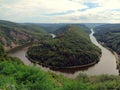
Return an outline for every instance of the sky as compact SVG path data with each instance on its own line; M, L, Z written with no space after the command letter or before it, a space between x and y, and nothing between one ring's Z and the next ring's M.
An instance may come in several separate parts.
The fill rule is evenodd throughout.
M7 20L15 22L26 22L43 23L120 23L120 0L0 0L0 20Z

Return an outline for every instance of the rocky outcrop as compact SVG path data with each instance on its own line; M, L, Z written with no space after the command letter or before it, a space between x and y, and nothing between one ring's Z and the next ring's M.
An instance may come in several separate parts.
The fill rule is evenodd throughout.
M15 30L14 28L12 29L8 27L3 26L5 27L0 28L0 42L5 48L6 49L10 49L23 44L31 42L37 41L37 40L33 35L28 32L24 32L21 30Z
M47 32L45 32L43 28L41 26L32 24L16 23L14 22L2 20L0 20L0 44L1 44L7 49L14 48L14 47L28 43L35 42L39 40L43 40L43 38L49 36Z

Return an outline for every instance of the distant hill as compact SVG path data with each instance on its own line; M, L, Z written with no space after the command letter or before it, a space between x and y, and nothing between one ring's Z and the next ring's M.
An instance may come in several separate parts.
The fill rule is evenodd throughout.
M65 67L76 66L85 65L91 63L100 61L99 60L99 59L101 52L99 48L97 47L90 41L89 34L85 32L83 27L79 28L81 27L71 25L67 25L69 26L62 27L60 31L63 31L59 33L56 38L52 39L48 39L46 40L42 43L41 44L36 46L30 47L27 53L29 58L34 60L34 62L38 62L43 64L47 66L56 67L61 67L59 68Z
M120 24L107 24L99 26L98 26L94 28L94 29L96 33L95 34L96 37L99 41L104 43L104 45L110 48L115 51L120 55Z
M34 25L32 26L36 25L34 26L42 27L46 32L51 33L56 33L56 31L63 27L70 25L79 26L77 27L84 28L85 31L89 33L90 33L90 29L84 25L87 25L85 24L79 24L81 23L76 24L68 23L25 23L25 25Z
M105 23L82 23L85 25L90 28L92 28L102 25L107 24Z
M51 33L52 33L58 29L66 25L66 24L52 23L54 24L50 23L52 24L46 23L24 23L24 25L30 25L39 27L43 28L46 32Z
M40 27L33 26L29 25L23 25L21 24L8 21L0 20L0 41L1 41L0 43L7 49L8 49L21 45L26 43L31 42L37 41L45 35L47 35L47 33Z
M53 33L57 35L60 34L61 34L68 30L67 28L70 26L75 26L80 28L86 32L86 33L90 33L90 29L84 25L80 24L72 24L68 25L64 25L66 26L60 28L53 32Z

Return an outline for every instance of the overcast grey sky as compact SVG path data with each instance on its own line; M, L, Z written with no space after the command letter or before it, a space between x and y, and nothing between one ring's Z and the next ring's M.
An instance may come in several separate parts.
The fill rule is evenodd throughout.
M16 22L28 22L45 23L86 23L84 22L93 23L99 22L102 23L120 23L120 0L0 0L0 19L3 20L8 20Z

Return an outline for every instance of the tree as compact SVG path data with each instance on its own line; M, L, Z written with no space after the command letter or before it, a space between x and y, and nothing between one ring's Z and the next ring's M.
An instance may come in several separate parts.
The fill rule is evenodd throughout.
M5 55L5 51L4 47L0 44L0 57Z

